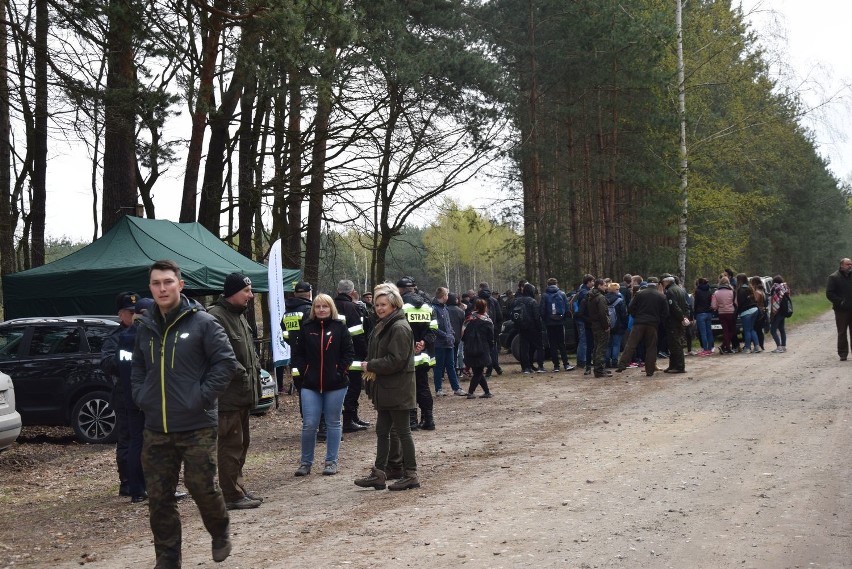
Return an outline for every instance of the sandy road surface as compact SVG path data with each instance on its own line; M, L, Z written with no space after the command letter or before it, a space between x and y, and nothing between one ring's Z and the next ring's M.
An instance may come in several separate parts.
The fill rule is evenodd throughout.
M468 400L450 395L436 401L437 432L415 434L423 488L401 493L357 489L351 482L369 467L375 442L372 432L347 435L341 450L341 474L293 478L298 459L297 424L292 407L253 423L257 448L247 473L266 500L258 510L232 512L233 555L221 565L210 561L209 540L190 501L180 507L184 520L184 567L403 567L430 568L601 567L719 568L852 567L852 362L839 362L834 352L833 318L828 314L791 332L788 353L687 358L688 374L645 376L631 369L611 380L590 379L577 372L522 376L516 363L492 383L493 400ZM22 532L0 538L0 560L19 565L113 567L153 567L153 550L145 523L145 512L113 497L114 484L92 483L105 494L102 514L80 514L97 540L80 527L35 549L20 543ZM47 534L63 532L55 514L41 522ZM111 481L109 452L101 450L89 460L99 460ZM81 507L72 491L68 501Z

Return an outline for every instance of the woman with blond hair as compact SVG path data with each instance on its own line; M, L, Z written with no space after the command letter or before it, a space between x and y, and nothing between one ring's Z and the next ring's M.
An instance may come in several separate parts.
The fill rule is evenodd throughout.
M302 383L300 392L303 424L301 434L301 451L300 464L294 476L305 476L310 474L316 443L320 417L324 416L327 434L327 444L323 475L335 475L338 470L338 458L342 429L341 416L344 398L349 384L348 369L354 358L354 349L351 336L344 322L340 320L333 299L325 294L318 294L313 301L309 315L299 331L298 341L293 343L291 362L294 376L298 373Z
M361 362L368 394L377 412L376 429L377 447L374 465L368 475L354 481L355 485L366 488L400 490L420 487L417 471L414 442L410 431L409 410L416 408L414 354L414 344L412 330L402 309L403 301L398 288L390 283L383 283L374 289L374 309L377 321L370 338L367 361ZM402 453L403 470L401 478L388 486L386 470L392 444L392 436L397 437Z

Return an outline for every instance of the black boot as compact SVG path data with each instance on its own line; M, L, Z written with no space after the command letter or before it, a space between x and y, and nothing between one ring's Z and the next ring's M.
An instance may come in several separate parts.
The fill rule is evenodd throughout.
M358 432L359 431L366 430L366 426L363 426L355 422L354 417L352 413L343 413L342 429L344 433Z
M371 426L371 423L367 421L362 420L358 415L356 410L354 417L354 422L364 427L368 427Z
M435 430L436 426L434 420L433 413L432 409L428 411L422 411L422 420L420 424L420 429L432 431Z
M410 412L410 429L412 432L420 429L417 418L417 409L411 409Z

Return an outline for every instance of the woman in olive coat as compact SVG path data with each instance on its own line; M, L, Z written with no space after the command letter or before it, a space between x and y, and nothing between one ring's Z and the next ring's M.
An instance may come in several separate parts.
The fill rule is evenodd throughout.
M377 412L376 428L377 448L374 466L366 477L355 480L355 485L383 490L386 486L386 474L384 470L390 450L392 430L399 440L402 449L404 477L389 486L389 490L401 490L419 487L414 444L410 429L409 410L416 408L414 354L414 345L412 332L402 308L403 300L396 286L385 282L374 289L374 306L377 322L370 338L367 360L361 363L367 385L367 391Z

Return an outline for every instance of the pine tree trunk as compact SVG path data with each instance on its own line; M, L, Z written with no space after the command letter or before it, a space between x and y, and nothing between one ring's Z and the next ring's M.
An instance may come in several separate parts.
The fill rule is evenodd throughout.
M47 0L36 0L35 68L34 73L35 92L34 115L34 127L31 138L27 143L33 148L32 199L30 206L31 256L31 267L37 267L43 265L45 261L46 186L46 171L48 150L47 145L48 98L47 69L47 43L49 24L49 13Z

